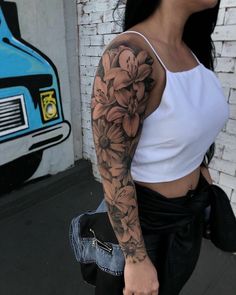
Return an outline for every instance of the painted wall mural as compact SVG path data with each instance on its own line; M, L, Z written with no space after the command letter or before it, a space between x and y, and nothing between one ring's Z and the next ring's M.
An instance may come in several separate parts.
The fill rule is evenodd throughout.
M71 131L70 123L64 119L61 97L59 79L56 67L49 58L36 48L21 38L16 4L12 2L8 2L0 0L0 195L20 185L33 175L37 169L41 161L44 150L60 143L67 139Z

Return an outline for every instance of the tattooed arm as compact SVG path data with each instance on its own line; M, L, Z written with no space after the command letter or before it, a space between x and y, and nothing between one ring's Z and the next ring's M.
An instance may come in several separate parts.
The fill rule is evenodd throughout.
M140 137L144 115L150 93L155 83L152 76L153 70L153 60L146 50L142 50L139 46L123 41L109 46L104 52L99 64L94 81L92 98L91 103L91 116L93 136L99 171L101 175L105 200L108 208L108 215L119 243L123 251L126 261L132 263L143 261L147 255L139 221L135 187L131 176L130 169L133 156Z

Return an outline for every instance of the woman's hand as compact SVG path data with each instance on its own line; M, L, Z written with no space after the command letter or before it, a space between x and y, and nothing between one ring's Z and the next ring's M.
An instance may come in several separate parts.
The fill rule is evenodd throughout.
M123 295L158 295L159 284L158 277L156 269L147 255L146 257L142 262L134 263L125 263L124 274L125 287L123 290Z

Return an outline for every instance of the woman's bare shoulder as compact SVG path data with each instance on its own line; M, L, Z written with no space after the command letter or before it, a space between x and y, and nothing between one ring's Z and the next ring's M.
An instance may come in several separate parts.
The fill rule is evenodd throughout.
M113 62L112 66L116 66L115 65L120 57L121 52L123 57L125 57L124 62L129 63L130 66L133 65L133 66L137 64L138 67L143 64L142 68L144 69L144 64L152 66L152 73L151 78L156 81L155 85L159 79L159 76L163 80L164 73L163 68L158 60L155 55L155 54L150 46L143 37L135 33L128 32L123 34L119 34L109 42L105 49L101 58L101 62L103 61L104 66L104 58L106 61L108 56Z
M155 56L155 55L151 47L150 46L142 36L136 33L130 32L126 32L123 34L124 33L117 34L117 36L110 41L110 42L106 47L106 49L109 49L118 47L122 45L126 46L127 47L131 47L129 48L135 51L133 52L144 51L145 51L149 57L150 56L153 60L154 63L156 59Z

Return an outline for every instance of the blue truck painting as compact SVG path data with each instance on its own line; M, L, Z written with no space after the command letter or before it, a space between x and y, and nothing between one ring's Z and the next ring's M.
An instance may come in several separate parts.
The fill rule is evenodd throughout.
M62 142L70 136L71 128L70 123L64 119L58 73L56 67L48 57L19 36L14 36L11 29L13 22L16 27L18 22L17 15L17 11L15 3L0 1L0 194L7 190L23 182L35 172L41 160L42 156L44 150ZM5 17L10 10L10 20ZM14 7L16 12L15 17L12 12Z

